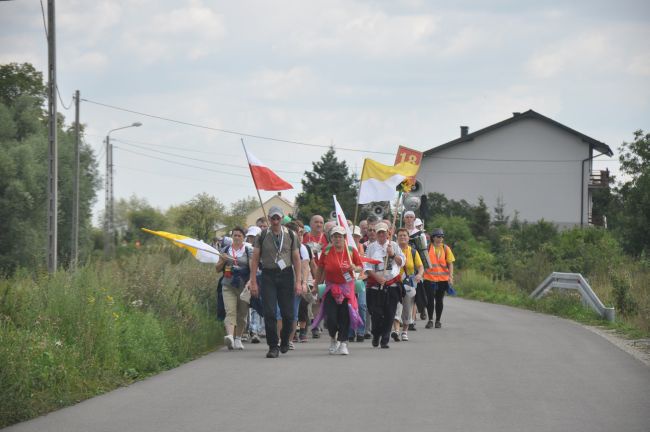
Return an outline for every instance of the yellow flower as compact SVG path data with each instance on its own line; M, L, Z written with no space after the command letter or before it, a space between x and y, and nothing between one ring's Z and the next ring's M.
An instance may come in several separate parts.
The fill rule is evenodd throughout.
M92 296L88 296L87 300L89 305L90 303L92 306L95 302L95 298Z
M117 320L119 319L120 315L118 313L114 312L112 314L114 319Z
M106 300L109 305L113 305L114 304L114 300L112 296L108 295L106 296Z

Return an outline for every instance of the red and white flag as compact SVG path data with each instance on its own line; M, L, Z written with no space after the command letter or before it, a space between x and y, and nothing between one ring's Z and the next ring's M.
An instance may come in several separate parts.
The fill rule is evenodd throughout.
M342 227L346 230L346 241L348 245L357 250L356 244L354 240L352 231L347 222L347 220L340 205L337 200L336 195L333 195L334 202L335 206L335 211L337 219L337 224Z
M249 151L244 147L250 169L256 188L260 190L275 191L293 189L292 185L281 178L270 169Z

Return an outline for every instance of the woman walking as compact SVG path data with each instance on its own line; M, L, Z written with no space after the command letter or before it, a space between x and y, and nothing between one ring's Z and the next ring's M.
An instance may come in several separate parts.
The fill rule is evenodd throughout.
M433 313L435 308L435 328L441 328L441 317L443 309L443 299L446 292L450 290L450 284L453 284L454 274L454 268L453 264L455 258L449 246L443 243L444 237L444 233L441 228L437 228L431 233L432 243L429 248L428 252L430 261L432 265L424 274L424 284L427 300L427 305L428 321L425 328L429 329L434 327L433 318Z
M244 350L241 338L246 326L249 304L241 300L240 296L246 283L248 282L250 275L249 261L252 254L251 246L244 243L245 233L242 228L237 227L232 230L232 244L224 250L222 257L216 265L217 271L223 271L223 297L226 313L224 323L226 334L223 341L229 350Z
M348 335L350 327L357 329L363 323L358 312L358 306L355 294L355 286L354 271L361 271L361 259L356 249L345 245L346 230L340 226L336 226L330 229L331 244L325 248L319 262L319 269L317 283L325 282L325 288L321 309L312 326L314 329L326 315L327 327L331 340L329 350L330 354L348 355Z

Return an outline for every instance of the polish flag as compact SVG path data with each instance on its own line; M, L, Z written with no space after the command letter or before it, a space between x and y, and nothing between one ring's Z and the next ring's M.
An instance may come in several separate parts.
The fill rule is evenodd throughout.
M244 149L246 154L250 169L256 188L260 190L275 191L293 189L293 186L281 178L270 169L249 151L245 147Z

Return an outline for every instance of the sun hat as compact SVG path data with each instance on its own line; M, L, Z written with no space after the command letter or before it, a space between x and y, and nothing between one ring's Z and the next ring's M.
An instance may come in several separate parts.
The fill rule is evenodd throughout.
M246 236L256 236L260 234L262 229L254 225L249 227L246 233Z
M335 234L339 234L344 236L346 235L346 231L344 227L340 226L335 226L330 229L330 236L334 235Z
M353 232L353 236L356 235L361 236L361 230L360 226L354 226Z
M417 227L422 226L423 224L422 220L420 218L416 218L414 222L414 226Z
M388 231L388 227L386 223L380 222L375 225L375 231L378 232L382 231L386 232Z
M442 228L435 228L431 233L431 237L440 236L444 237L444 232Z

